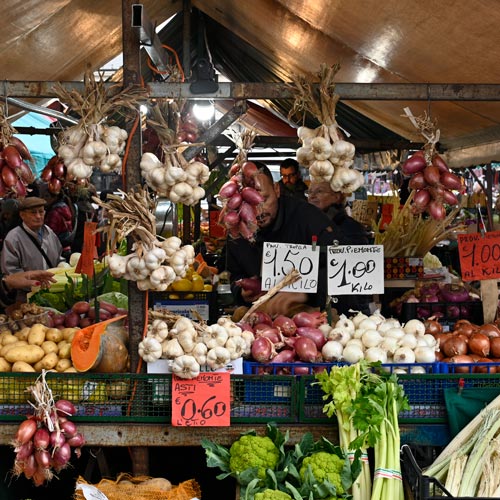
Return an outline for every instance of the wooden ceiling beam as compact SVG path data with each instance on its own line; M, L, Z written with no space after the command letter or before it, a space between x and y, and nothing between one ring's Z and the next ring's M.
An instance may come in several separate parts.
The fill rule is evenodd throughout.
M480 84L436 83L432 84L414 83L336 83L336 90L342 100L419 101L500 101L500 84ZM149 82L149 98L186 98L209 99L277 99L294 97L287 83L256 83L220 82L218 91L210 94L192 94L189 83ZM45 81L6 81L0 82L0 95L12 97L29 98L50 98L55 97L54 86L57 82ZM83 82L60 82L69 90L74 89L79 92L83 92ZM109 83L109 87L116 86L117 82ZM120 90L119 86L116 91Z

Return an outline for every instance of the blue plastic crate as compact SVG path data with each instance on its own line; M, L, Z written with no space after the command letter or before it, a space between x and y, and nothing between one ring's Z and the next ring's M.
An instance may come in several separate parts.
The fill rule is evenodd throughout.
M286 376L274 376L270 377L264 376L257 376L244 379L244 401L248 403L256 403L264 405L269 404L279 403L293 406L296 398L296 382L294 377Z

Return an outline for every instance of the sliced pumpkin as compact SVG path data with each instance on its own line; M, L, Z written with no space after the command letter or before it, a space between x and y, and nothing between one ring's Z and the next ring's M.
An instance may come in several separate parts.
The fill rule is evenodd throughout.
M79 330L75 333L71 345L71 358L73 362L73 366L80 372L117 373L125 371L127 367L129 354L127 348L122 339L112 328L108 328L109 325L124 318L126 316L122 316L94 324Z

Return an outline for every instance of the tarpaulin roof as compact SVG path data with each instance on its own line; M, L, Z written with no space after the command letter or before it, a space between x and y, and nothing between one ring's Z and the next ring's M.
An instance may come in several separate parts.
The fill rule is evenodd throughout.
M192 0L191 5L205 15L206 41L218 70L231 78L252 81L290 81L295 74L314 74L322 63L341 63L338 82L362 83L495 84L500 82L497 48L500 44L500 10L495 0L470 0L464 3L453 0L383 0L254 0L250 2L231 0ZM9 80L65 81L80 79L88 63L96 70L122 51L122 4L117 0L32 0L28 2L3 0L0 46L2 78ZM419 142L423 140L403 113L403 108L409 106L415 116L430 111L441 132L441 146L452 152L456 161L469 164L500 159L500 101L458 101L342 100L338 115L345 113L345 124L349 123L353 134L397 136ZM158 24L183 11L183 0L149 0L144 2L149 18Z

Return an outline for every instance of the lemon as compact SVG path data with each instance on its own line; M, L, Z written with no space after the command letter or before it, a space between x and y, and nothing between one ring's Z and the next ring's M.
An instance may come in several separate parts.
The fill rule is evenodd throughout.
M192 291L203 291L204 287L204 282L203 278L199 275L197 274L193 274L192 281Z
M186 278L182 278L177 281L172 282L172 288L174 291L181 292L191 291L192 289L192 282Z
M213 287L212 284L204 284L203 289L203 291L207 292L211 292L213 291Z

